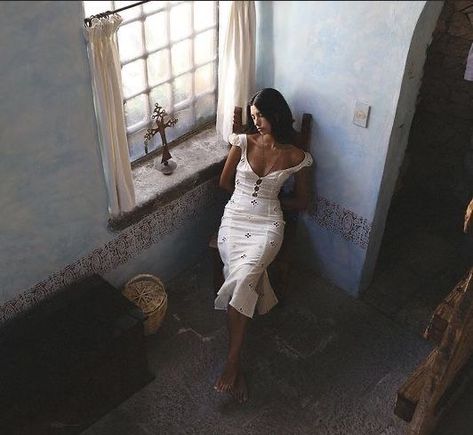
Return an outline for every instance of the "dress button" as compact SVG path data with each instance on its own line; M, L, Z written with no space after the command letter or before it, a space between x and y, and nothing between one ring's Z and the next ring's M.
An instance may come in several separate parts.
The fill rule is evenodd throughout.
M256 191L260 190L259 189L259 186L255 186L254 189Z
M257 197L258 195L255 191L252 195L253 197Z
M258 185L262 183L262 179L261 178L257 180L256 183Z

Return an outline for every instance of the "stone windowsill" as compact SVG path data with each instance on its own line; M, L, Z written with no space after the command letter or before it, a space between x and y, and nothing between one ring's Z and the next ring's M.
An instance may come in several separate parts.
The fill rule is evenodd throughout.
M132 172L135 190L136 206L134 210L119 217L109 220L109 230L114 231L119 231L135 223L158 208L171 202L202 183L216 176L220 173L229 149L228 143L221 139L217 134L214 125L196 134L170 149L173 159L177 163L177 167L171 175L165 175L157 169L161 161L160 153L154 158L134 168Z

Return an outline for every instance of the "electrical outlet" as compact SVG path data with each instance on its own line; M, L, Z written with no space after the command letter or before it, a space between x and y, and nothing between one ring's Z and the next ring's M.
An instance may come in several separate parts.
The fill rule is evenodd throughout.
M356 100L354 111L353 122L354 124L362 127L367 128L368 121L370 110L370 105L357 101Z

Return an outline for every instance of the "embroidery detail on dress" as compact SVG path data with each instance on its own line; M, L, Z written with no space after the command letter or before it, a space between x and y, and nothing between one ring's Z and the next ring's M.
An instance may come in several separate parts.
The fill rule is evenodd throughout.
M227 239L224 235L221 239L221 242L226 242L227 240Z
M246 254L242 254L240 257L241 259L242 257L242 259L247 257L247 255Z
M236 179L235 183L237 184L235 185L239 185L240 184L240 180L238 179Z
M251 234L250 233L246 233L245 236L246 238L250 238L251 236Z
M273 224L276 228L279 227L280 223L276 221L274 222L273 223Z
M270 243L270 244L273 248L276 244L275 241L271 240Z
M255 206L259 203L255 200L252 200L251 203L254 207Z

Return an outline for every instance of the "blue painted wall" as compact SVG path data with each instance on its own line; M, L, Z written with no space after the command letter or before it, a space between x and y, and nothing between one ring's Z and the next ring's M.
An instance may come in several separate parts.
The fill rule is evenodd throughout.
M374 264L377 254L390 198L389 193L397 174L395 166L392 176L383 179L386 168L395 164L387 159L397 109L408 111L404 128L408 132L414 109L426 50L443 2L429 2L429 19L423 21L417 36L422 43L415 45L414 57L418 56L420 60L415 70L416 83L398 108L401 89L405 76L406 62L414 32L426 2L422 1L288 2L258 2L257 84L259 88L271 86L280 90L286 97L298 121L304 112L310 112L314 117L311 151L317 163L313 176L314 197L323 197L365 219L378 230L370 236L369 244L377 248L367 250L316 224L309 215L304 215L301 237L305 261L343 289L355 295L371 280L369 274L362 278L367 262ZM372 107L368 128L361 128L352 123L354 107L357 100L367 103ZM391 145L398 148L396 159L402 158L408 137L399 137ZM380 192L384 181L388 198L379 207Z
M0 302L10 299L21 291L109 239L106 229L108 216L105 186L101 170L86 48L81 31L81 2L44 2L0 2L0 57L2 61L0 72L0 154L1 191L0 280L2 284Z
M82 1L64 1L18 2L0 1L0 178L0 283L0 305L17 297L29 288L89 254L118 236L107 230L108 217L106 191L99 152L86 46L82 31L83 16ZM120 284L135 273L155 273L168 280L206 248L208 235L217 221L214 208L197 218L205 222L196 233L194 225L192 232L185 225L129 263L121 266L107 275L113 283ZM186 250L180 249L184 240L190 243ZM29 300L19 305L24 306L33 302ZM10 309L17 311L22 309L16 306Z
M98 146L86 46L82 33L82 4L78 2L43 2L0 2L0 111L0 196L1 200L0 219L0 303L16 297L25 290L116 237L107 230L107 202ZM317 164L313 179L317 194L337 203L370 221L384 218L377 211L389 143L394 147L398 142L390 140L412 33L426 2L258 2L258 60L257 81L260 86L276 86L286 95L296 115L310 111L315 117L312 148ZM311 253L309 264L318 267L329 278L346 290L356 294L367 259L367 251L316 224L306 215L303 227ZM168 244L163 241L162 248L154 247L151 252L156 261L164 254L167 273L158 267L153 272L170 274L183 265L180 253L169 253L169 247L181 242ZM352 125L353 105L357 98L372 104L372 114L368 130ZM109 274L113 279L122 280L138 269L139 263L131 263ZM183 240L190 234L184 227L179 237ZM422 37L428 39L428 25Z

